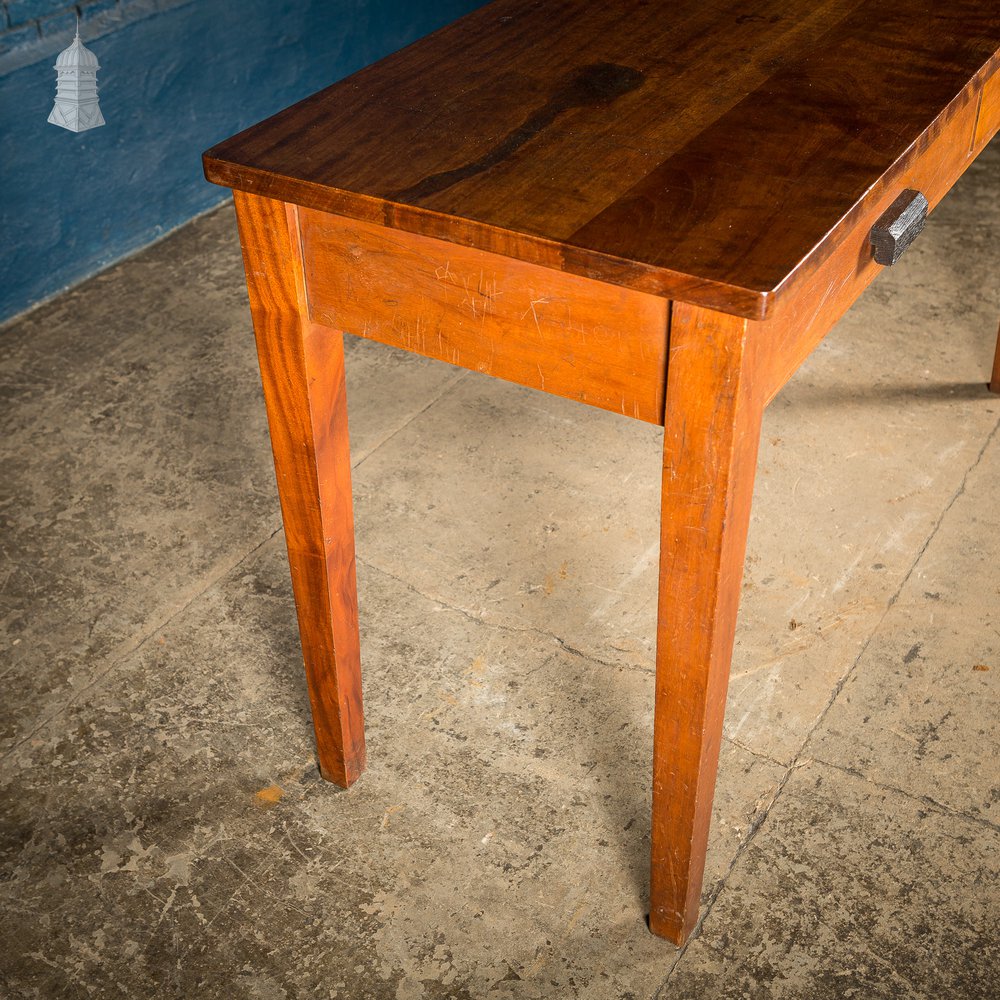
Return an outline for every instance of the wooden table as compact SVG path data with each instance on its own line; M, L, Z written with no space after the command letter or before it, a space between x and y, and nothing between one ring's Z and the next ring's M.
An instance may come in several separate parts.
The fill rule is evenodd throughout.
M234 189L322 775L348 786L365 768L352 508L342 330L664 427L654 750L650 928L677 943L686 939L697 919L763 408L882 268L872 253L889 262L1000 126L1000 0L611 0L499 0L205 153L206 177ZM1000 353L990 387L1000 392Z

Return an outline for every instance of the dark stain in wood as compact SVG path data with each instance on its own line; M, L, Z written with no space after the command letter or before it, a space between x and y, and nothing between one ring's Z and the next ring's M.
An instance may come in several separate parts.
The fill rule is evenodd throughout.
M430 175L415 184L392 195L392 200L413 201L442 191L472 176L485 172L505 160L555 122L560 115L573 108L609 105L622 96L638 88L644 80L644 74L632 68L612 63L596 63L582 67L568 76L547 102L479 159L456 168Z
M966 143L978 151L999 124L1000 0L710 0L543 0L493 0L464 18L209 150L204 161L209 179L245 191L478 249L758 320L774 315L870 215L872 223L902 187L913 186L916 163L932 208L969 156L949 160L942 151ZM855 278L870 274L871 258L858 247ZM941 142L953 128L970 134ZM1000 393L1000 367L989 382ZM981 90L987 102L974 123Z

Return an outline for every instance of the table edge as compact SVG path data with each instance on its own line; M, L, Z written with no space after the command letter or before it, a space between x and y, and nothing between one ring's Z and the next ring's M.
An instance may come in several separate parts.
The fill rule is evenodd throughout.
M289 176L220 157L217 152L229 139L206 150L202 156L204 175L209 182L258 196L351 218L496 254L595 280L757 321L773 318L780 305L811 275L859 223L925 145L970 101L977 100L987 79L1000 70L1000 50L985 62L955 97L777 284L770 288L751 288L626 258L521 231L507 230L487 223ZM977 149L970 135L969 162L989 143L989 136Z

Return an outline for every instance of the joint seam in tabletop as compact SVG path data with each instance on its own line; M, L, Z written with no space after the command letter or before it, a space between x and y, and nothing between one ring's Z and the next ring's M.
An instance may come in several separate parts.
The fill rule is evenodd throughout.
M797 770L815 762L845 772L874 786L898 793L944 812L982 825L992 830L1000 829L996 824L986 818L951 808L926 796L920 796L866 777L851 769L839 767L821 759L805 756L808 746L878 633L953 505L965 492L969 477L979 465L987 449L1000 432L1000 421L996 422L986 437L974 460L964 473L958 487L945 504L912 562L887 602L885 608L848 668L834 686L831 696L804 738L800 747L786 769L769 801L754 818L724 874L712 885L708 900L703 906L698 920L686 942L679 948L669 971L660 986L653 995L653 1000L660 1000L669 981L690 944L700 936L701 928L711 912L727 881L779 799L791 775ZM740 745L730 738L730 742Z

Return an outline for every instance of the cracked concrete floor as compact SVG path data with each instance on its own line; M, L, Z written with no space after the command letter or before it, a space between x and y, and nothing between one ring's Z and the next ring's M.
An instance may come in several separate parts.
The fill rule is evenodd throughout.
M0 966L3 998L101 997L336 998L970 998L999 996L997 685L1000 681L1000 400L984 390L1000 308L1000 145L993 144L944 202L902 262L873 286L775 401L766 416L700 927L683 951L648 935L645 924L660 431L646 425L349 338L349 385L370 769L347 793L318 780L265 422L231 209L207 217L3 329L2 620Z

